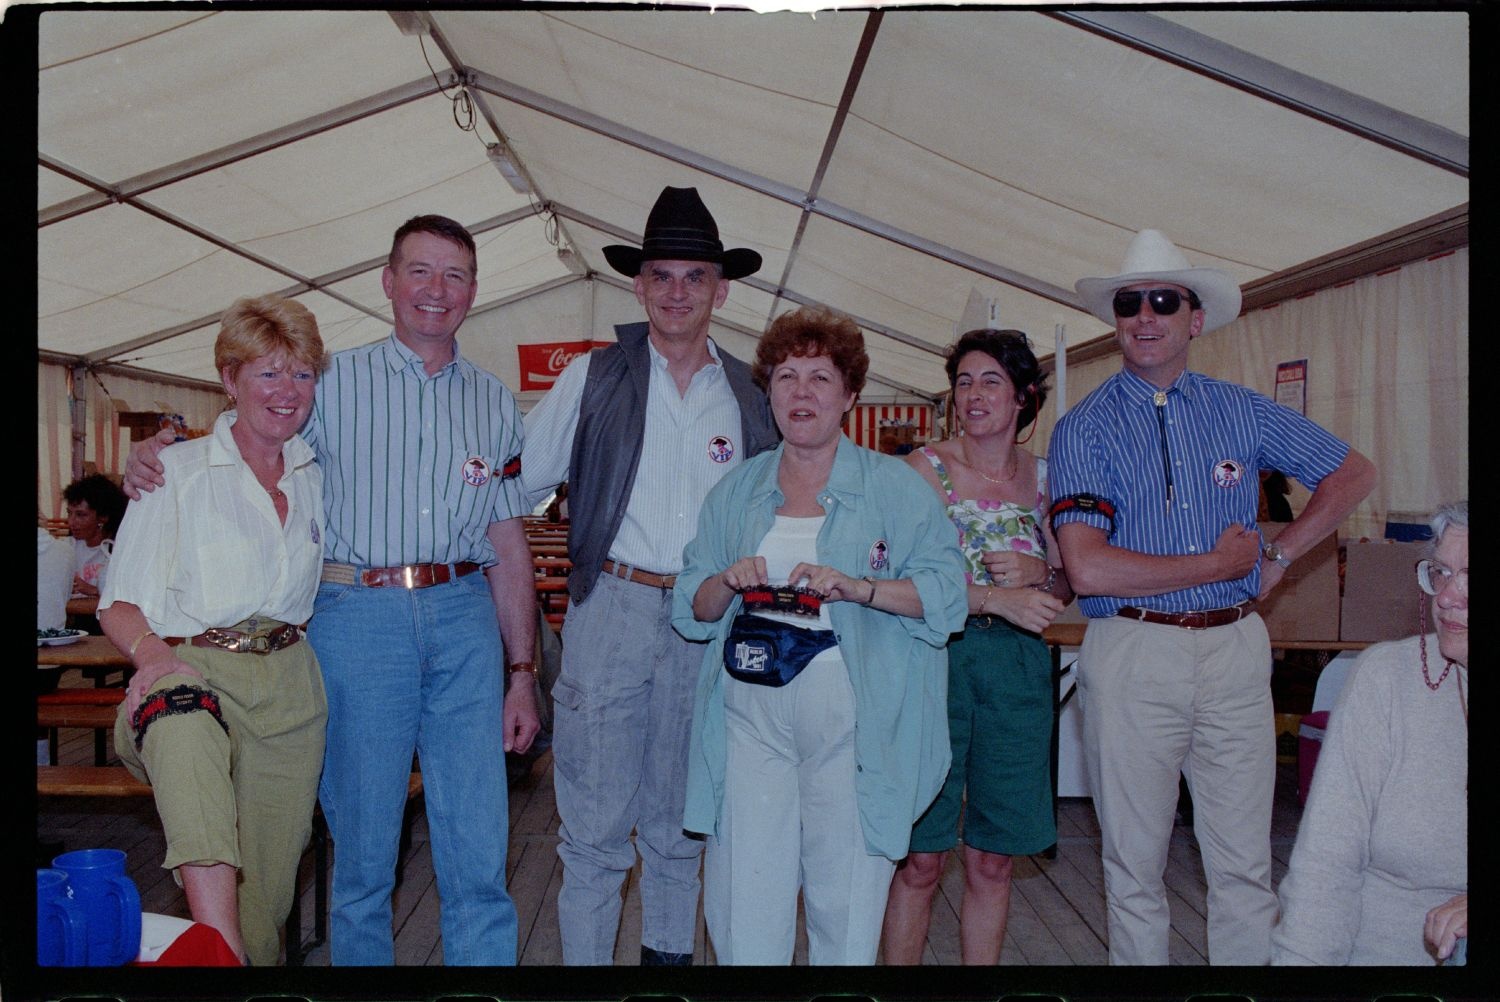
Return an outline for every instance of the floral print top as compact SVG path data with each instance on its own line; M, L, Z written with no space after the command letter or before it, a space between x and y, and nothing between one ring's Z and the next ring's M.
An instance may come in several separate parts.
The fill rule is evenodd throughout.
M945 493L945 511L957 529L959 536L958 544L966 563L966 582L973 584L991 583L981 559L982 552L1005 550L1031 554L1045 560L1046 548L1040 520L1047 504L1046 461L1037 457L1037 498L1033 507L1027 508L1010 501L962 499L958 497L945 466L935 451L928 446L919 450L933 467Z

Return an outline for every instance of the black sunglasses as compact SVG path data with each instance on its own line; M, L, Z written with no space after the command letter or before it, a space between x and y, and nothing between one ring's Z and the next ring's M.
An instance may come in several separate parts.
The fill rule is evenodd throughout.
M1190 292L1185 295L1177 290L1169 288L1147 290L1120 290L1115 293L1113 299L1113 310L1116 317L1126 318L1136 316L1140 311L1143 299L1148 299L1154 313L1161 316L1169 316L1176 313L1185 298L1192 309L1200 309L1201 305L1196 295Z

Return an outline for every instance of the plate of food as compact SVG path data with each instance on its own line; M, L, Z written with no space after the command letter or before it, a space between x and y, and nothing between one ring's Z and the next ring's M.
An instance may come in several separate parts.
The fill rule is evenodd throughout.
M87 635L86 630L51 628L37 630L37 646L56 646L70 644L75 642Z

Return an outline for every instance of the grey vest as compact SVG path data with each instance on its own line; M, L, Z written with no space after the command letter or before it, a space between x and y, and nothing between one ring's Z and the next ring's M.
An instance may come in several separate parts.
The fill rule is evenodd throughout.
M573 566L568 578L568 592L575 603L584 601L593 587L624 516L638 466L645 424L650 372L647 322L615 326L617 344L592 351L571 453L568 501L570 511L569 554ZM775 446L779 438L766 396L754 383L749 366L721 351L719 357L739 408L745 459Z

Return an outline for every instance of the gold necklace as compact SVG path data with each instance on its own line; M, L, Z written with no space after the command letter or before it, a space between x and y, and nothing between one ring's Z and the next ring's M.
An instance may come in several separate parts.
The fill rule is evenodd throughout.
M1013 449L1010 465L1010 472L1005 475L1003 479L997 479L989 476L973 462L968 453L966 439L963 447L964 457L969 466L983 479L993 484L1003 486L1015 477L1018 467L1018 451Z

